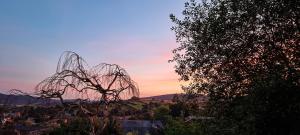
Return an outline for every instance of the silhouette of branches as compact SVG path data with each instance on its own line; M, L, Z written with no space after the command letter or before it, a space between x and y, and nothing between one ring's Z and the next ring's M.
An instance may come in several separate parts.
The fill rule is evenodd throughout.
M91 100L90 96L94 96L94 100L100 101L102 103L107 105L111 102L117 101L123 98L127 98L130 96L139 96L139 91L136 83L133 81L125 70L116 64L112 64L102 63L96 66L89 68L88 64L77 54L73 52L67 51L62 54L59 60L55 74L47 78L38 84L35 89L37 94L44 98L58 98L64 105L64 95L68 95L65 93L75 93L79 95L81 99Z
M102 63L89 69L85 61L77 54L69 51L64 53L60 58L58 63L56 73L53 75L47 78L38 84L35 89L38 94L45 98L59 98L63 104L63 95L69 91L78 93L85 96L89 100L88 95L95 92L100 94L99 100L107 104L112 101L119 101L122 97L125 98L132 95L137 97L139 94L138 88L135 82L133 81L125 70L116 64L112 64Z
M126 98L130 98L130 96L138 96L139 92L137 84L132 80L127 72L122 68L116 64L112 64L102 63L93 67L89 67L87 63L77 54L73 52L67 51L62 54L59 60L55 74L47 78L39 83L35 88L36 94L43 98L55 98L60 100L65 107L78 106L82 112L85 112L87 116L100 116L104 118L104 126L100 130L100 134L107 126L109 121L108 120L109 112L108 105L113 102L116 102L122 99ZM97 114L91 114L92 111L89 111L86 102L90 101L98 103L97 108ZM64 99L69 97L74 94L80 97L76 100L77 104L70 103L65 101ZM98 111L101 106L103 114L100 114Z

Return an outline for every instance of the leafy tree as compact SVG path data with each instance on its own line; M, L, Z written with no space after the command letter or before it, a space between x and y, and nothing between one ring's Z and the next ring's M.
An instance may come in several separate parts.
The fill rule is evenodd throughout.
M134 96L129 100L135 101L139 101L141 99L138 97Z
M160 106L154 110L154 119L158 120L162 120L164 122L168 119L169 113L170 111L168 106L162 105Z
M164 134L167 135L200 135L204 134L204 130L201 129L203 129L201 124L197 122L185 122L181 119L169 119L167 122L166 126L164 130Z
M190 115L191 111L191 109L196 110L196 108L191 108L194 104L195 103L191 103L189 99L188 101L187 95L189 96L191 95L188 94L184 95L175 95L172 100L173 102L173 104L169 105L170 111L171 116L174 117L186 117Z
M235 134L267 134L278 133L295 134L287 131L290 130L284 126L274 125L273 120L277 118L288 123L292 129L297 124L291 122L290 119L294 118L299 121L298 116L300 114L298 110L300 101L296 98L300 93L299 89L300 61L300 1L294 0L249 0L245 1L231 0L214 0L207 2L198 3L193 0L185 4L185 9L183 12L183 19L180 19L171 14L171 18L175 25L172 29L176 34L177 41L181 45L174 50L174 57L171 61L176 62L175 71L180 75L182 80L192 82L185 89L188 93L192 92L209 95L209 114L217 118L216 124L218 124L222 133ZM293 108L288 110L287 106ZM278 109L282 112L276 113ZM259 108L255 107L259 103ZM285 96L283 99L280 94Z
M184 110L184 106L182 102L178 102L174 104L171 104L170 107L170 113L172 117L179 117L183 114Z
M175 95L172 100L173 104L170 104L169 106L170 110L170 114L174 117L180 117L178 116L184 117L200 115L202 115L202 109L200 109L206 105L203 105L201 100L199 100L200 97L201 99L203 95L198 94L194 93L185 93L187 94Z
M91 132L92 128L92 127L89 122L89 121L83 118L76 118L76 119L71 122L72 123L66 124L62 124L62 126L58 128L55 129L48 134L50 135L89 135L92 131Z

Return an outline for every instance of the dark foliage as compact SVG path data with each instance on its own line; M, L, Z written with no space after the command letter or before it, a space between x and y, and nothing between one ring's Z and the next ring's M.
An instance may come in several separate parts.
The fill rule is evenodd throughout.
M57 128L49 133L49 135L88 135L92 132L92 128L88 120L81 118L79 118L73 121L69 124L63 124L61 127Z
M294 0L249 0L245 1L231 0L213 0L209 2L198 3L193 0L186 3L183 13L184 19L179 19L172 15L171 18L175 25L172 29L176 34L177 40L181 45L173 51L175 56L172 61L178 64L174 67L183 80L192 82L185 89L189 94L191 92L209 95L209 102L208 115L216 117L211 133L220 134L294 134L299 134L297 128L300 112L299 88L300 62L300 1Z
M199 124L201 123L193 122L186 122L183 120L178 118L176 119L169 119L166 125L164 132L165 135L200 135L204 134L203 125Z

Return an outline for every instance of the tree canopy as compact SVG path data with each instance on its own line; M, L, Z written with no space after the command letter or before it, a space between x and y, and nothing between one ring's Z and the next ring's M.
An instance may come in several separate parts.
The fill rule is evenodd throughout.
M189 93L194 92L208 95L210 100L210 106L211 114L219 117L226 118L233 116L234 109L240 109L236 103L241 103L245 101L242 106L244 111L243 116L250 112L255 119L259 119L257 109L251 110L254 106L256 98L260 103L269 102L267 97L271 95L274 100L275 100L271 107L265 104L260 104L266 111L259 113L259 116L266 116L265 114L292 103L294 107L300 104L300 100L294 100L289 102L290 98L285 98L280 106L272 106L278 103L280 95L274 96L279 93L283 93L287 97L294 97L299 94L300 58L300 1L294 0L249 0L245 1L233 0L217 0L198 2L192 0L185 4L185 8L183 12L183 18L178 18L173 15L169 16L175 25L171 28L176 34L176 38L180 45L179 47L173 50L174 56L171 62L176 62L175 71L180 75L182 80L192 82L184 89ZM236 131L233 124L229 131ZM280 115L288 115L291 113L283 113ZM246 104L252 104L247 108Z
M176 32L177 41L182 44L173 51L174 55L173 61L177 62L176 71L183 80L192 80L191 88L206 93L213 94L212 88L218 87L224 89L224 98L234 95L243 95L248 93L245 90L255 76L265 74L276 72L280 71L283 77L287 78L294 77L296 72L299 73L299 44L300 36L299 32L300 26L300 12L299 1L287 1L277 0L265 1L251 0L247 1L229 0L215 0L208 2L199 3L193 1L186 3L185 8L183 12L184 18L181 20L172 15L171 16L172 21L176 24L172 29Z

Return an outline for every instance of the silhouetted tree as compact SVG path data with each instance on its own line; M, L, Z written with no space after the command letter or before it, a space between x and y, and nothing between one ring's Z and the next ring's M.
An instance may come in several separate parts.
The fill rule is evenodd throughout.
M178 63L175 67L176 71L181 77L182 80L191 81L190 85L184 88L188 92L194 92L208 95L210 102L210 115L216 116L220 119L230 119L222 128L222 134L225 134L225 130L230 134L251 134L255 133L259 134L258 130L264 129L264 134L272 134L267 131L285 130L286 134L290 133L286 128L265 123L251 131L247 130L254 128L242 127L244 124L248 124L254 121L258 122L266 119L257 116L266 116L265 114L273 112L278 108L285 108L282 106L293 106L294 110L284 110L283 115L298 114L299 105L299 100L293 100L288 98L300 93L299 89L300 41L300 1L294 0L249 0L245 1L231 0L220 0L204 1L200 4L192 0L185 4L185 8L183 12L183 19L179 19L172 15L171 18L176 25L171 29L175 31L177 40L181 45L174 50L174 57L172 61ZM287 97L280 101L280 106L260 104L264 108L269 108L262 112L257 112L252 99L260 99L259 103L267 102L266 98L258 98L260 95L265 97L273 95L274 103L279 103L279 100L275 102L275 99L281 99L280 95L274 96L274 93L282 93L286 93ZM282 89L274 89L274 79L279 81L288 87ZM259 87L259 91L265 91L268 95L257 94L257 85L261 86L261 82L264 82L263 87ZM232 113L236 111L242 112L240 119L236 119ZM248 121L241 121L247 116L251 116ZM238 101L243 101L244 105L237 106ZM252 104L246 108L245 104ZM282 117L282 119L287 119L287 117ZM241 122L247 122L242 125ZM296 126L293 123L291 127Z
M69 96L66 94L76 94L80 96L78 100L95 100L99 102L99 107L104 106L102 109L104 117L107 121L109 113L108 111L108 105L113 102L117 102L123 98L127 98L130 96L138 96L139 92L138 88L136 84L130 77L126 71L118 65L102 63L96 66L89 68L86 62L76 53L67 51L62 54L57 65L57 69L55 74L47 78L41 82L36 86L36 93L44 98L58 98L67 107L67 103L64 100L64 96ZM87 108L80 106L84 113L85 112L90 113ZM102 127L105 128L107 123Z
M141 99L138 97L134 96L129 100L135 101L139 101Z

